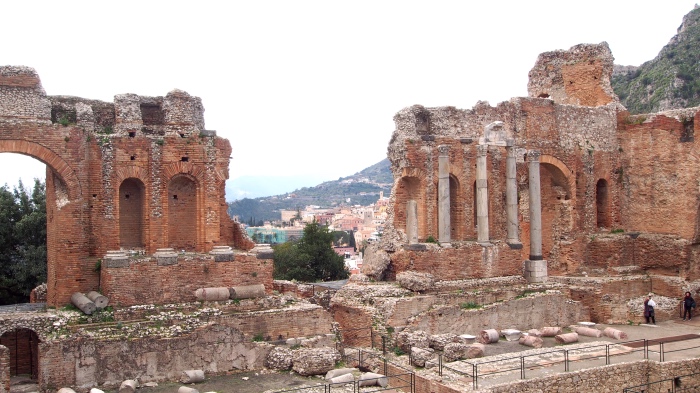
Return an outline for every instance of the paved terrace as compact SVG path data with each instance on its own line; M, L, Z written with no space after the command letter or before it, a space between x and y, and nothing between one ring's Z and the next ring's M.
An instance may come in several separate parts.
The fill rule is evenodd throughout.
M596 338L579 335L579 342L575 344L559 345L553 337L543 338L544 344L541 349L534 349L521 345L516 341L510 342L502 340L497 343L485 345L485 357L481 358L442 364L442 376L437 358L423 369L417 370L417 374L436 380L441 380L446 384L461 391L474 391L510 382L602 366L609 364L616 364L641 360L645 358L644 340L648 340L648 359L658 361L673 361L700 357L700 316L690 321L684 321L679 318L652 325L611 325L597 324L596 328L603 330L607 325L628 333L628 340L617 340L605 337ZM478 376L478 386L475 390L472 376L476 369ZM408 356L403 356L401 361L406 361Z

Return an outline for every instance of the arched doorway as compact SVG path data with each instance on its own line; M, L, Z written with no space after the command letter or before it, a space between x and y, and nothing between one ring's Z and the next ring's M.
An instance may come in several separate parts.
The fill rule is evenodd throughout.
M123 248L143 248L145 244L144 233L144 221L145 186L141 180L134 178L127 178L121 184L119 190L119 216L120 246Z
M449 177L450 201L450 219L451 239L456 240L464 240L466 236L465 231L466 222L463 198L459 181L452 173Z
M46 165L32 157L20 154L2 153L0 159L5 168L14 168L2 173L0 187L0 305L27 303L31 301L46 302L44 297L32 300L30 294L33 289L46 282L47 256L46 191L45 187Z
M405 176L398 180L398 185L396 189L396 199L395 216L394 220L396 228L404 230L406 234L410 233L408 226L408 201L415 201L417 207L416 228L419 241L425 241L426 237L425 208L426 200L420 178L413 176Z
M197 247L198 221L197 186L195 180L188 175L180 174L172 178L168 186L168 246L177 250L195 251Z
M606 179L599 179L596 185L596 228L610 228L611 223L610 216L609 206L608 191L608 185Z
M572 191L569 177L556 165L541 161L540 170L541 198L542 218L542 242L543 256L550 259L552 250L559 248L559 242L570 239L574 224L573 215Z
M32 329L20 328L5 333L0 336L0 345L7 347L10 351L10 376L17 376L21 375L30 377L35 380L38 378L38 373L39 369L38 362L38 349L39 337Z

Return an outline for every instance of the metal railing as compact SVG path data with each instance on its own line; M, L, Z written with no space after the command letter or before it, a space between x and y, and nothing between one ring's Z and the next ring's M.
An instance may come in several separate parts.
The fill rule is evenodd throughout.
M436 366L441 377L445 370L472 379L473 389L478 389L479 379L493 375L517 371L520 375L520 379L527 379L528 373L538 369L560 365L563 367L562 372L569 372L573 363L600 359L607 365L611 364L614 356L639 354L640 359L648 359L648 354L655 352L649 349L650 343L659 344L661 357L663 360L663 354L670 352L664 348L664 342L660 340L635 340L624 342L593 345L575 348L559 348L526 355L515 356L486 361L470 360L461 360L447 365L440 353L436 360L427 361L425 365ZM410 356L409 363L413 364L413 360ZM598 347L599 351L593 352Z
M694 373L656 381L634 386L623 389L623 393L695 393L700 392L700 373Z
M527 372L548 367L559 365L563 368L562 372L570 372L572 363L599 359L604 360L604 365L612 364L612 357L617 356L639 354L641 359L649 359L658 355L658 360L663 363L667 354L692 350L700 348L700 338L691 338L680 341L661 338L650 340L646 339L578 347L547 350L534 354L515 356L486 361L470 360L462 360L446 365L442 354L439 354L436 360L426 361L426 364L437 367L440 377L445 370L472 379L473 389L478 389L479 379L487 376L518 371L521 379L527 379ZM678 349L668 349L667 345L675 342L684 342L683 347ZM687 341L694 341L697 345L687 346ZM694 390L676 390L672 392L689 392ZM413 365L413 359L409 354L409 363ZM601 351L591 352L599 347ZM646 389L647 393L652 392ZM700 388L696 391L700 393Z

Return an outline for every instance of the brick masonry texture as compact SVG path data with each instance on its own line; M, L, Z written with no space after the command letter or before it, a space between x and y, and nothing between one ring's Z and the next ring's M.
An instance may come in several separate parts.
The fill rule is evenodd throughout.
M198 288L219 287L230 287L243 285L264 284L267 291L272 292L272 277L273 263L271 259L258 259L254 253L238 253L232 262L214 262L214 256L194 254L190 256L180 256L176 265L159 266L155 258L131 258L129 267L117 268L101 268L101 284L104 292L110 294L110 303L121 307L143 304L145 298L150 303L163 304L189 302L196 302L194 293Z
M641 318L627 303L652 289L658 294L673 297L687 289L700 290L700 198L698 152L694 137L700 114L698 107L630 117L610 88L612 56L606 43L541 54L531 72L528 95L492 106L480 101L472 109L409 107L397 112L388 154L395 180L383 235L367 254L387 265L378 277L390 280L408 269L433 274L438 288L442 280L454 280L469 289L471 279L493 289L446 294L436 291L418 295L389 283L356 288L346 284L330 302L331 314L316 306L276 310L251 307L249 312L215 318L193 333L166 339L101 340L79 335L53 340L43 334L52 319L0 323L1 334L27 327L38 333L39 379L44 391L66 384L85 390L93 385L117 385L123 378L139 378L143 381L175 379L183 369L199 368L212 372L260 368L269 345L252 343L252 336L261 334L272 340L329 332L334 321L341 329L347 345L369 345L368 326L420 329L436 333L476 330L492 323L523 328L572 323L587 319L599 322L619 322ZM227 218L224 191L231 151L230 142L205 129L202 100L177 89L160 98L121 93L110 103L74 97L46 96L35 70L25 67L0 67L0 151L26 154L47 163L48 304L58 306L67 303L71 294L101 288L116 306L194 301L194 291L201 287L265 284L266 288L309 297L307 288L272 282L272 260L258 259L252 244L238 224ZM616 391L645 380L690 373L699 363L693 360L681 363L636 362L565 374L489 389L494 392ZM515 147L519 238L523 248L506 245L506 148L489 145L486 163L490 245L477 244L475 189L477 146L486 126L495 121L503 122L504 139ZM524 297L523 261L530 256L530 209L527 155L540 151L543 254L551 281L538 287L557 290ZM446 149L450 197L450 244L432 244L427 241L438 238L438 155ZM108 250L134 251L126 266L94 268ZM418 374L416 392L455 392L453 388ZM236 249L233 262L217 262L206 253L216 245L228 245ZM160 265L149 255L166 246L178 251L177 264ZM417 203L417 245L408 244L409 201ZM10 375L10 352L0 347L0 383ZM485 305L481 310L463 310L461 304L471 302Z
M29 67L0 67L0 152L21 153L35 158L47 164L47 238L48 256L47 303L57 306L68 303L71 293L98 289L99 282L94 263L109 250L134 250L151 254L159 248L171 247L176 249L204 253L216 245L228 245L243 250L251 249L254 245L228 216L224 195L224 183L227 178L231 149L228 141L205 129L201 100L177 89L162 97L148 97L131 94L116 95L113 103L73 97L46 96L37 73ZM147 295L140 302L150 301Z
M400 272L410 270L431 273L438 279L483 278L519 274L530 252L529 186L526 159L528 152L539 150L542 215L542 250L550 275L599 275L618 274L625 267L633 266L649 273L678 277L691 283L700 278L700 261L696 245L700 236L698 147L693 136L700 118L698 107L655 114L630 116L610 88L612 56L606 43L578 45L568 50L543 53L530 73L529 97L513 98L494 107L481 101L468 111L451 107L428 108L417 105L400 110L394 117L396 126L387 152L395 179L384 234L380 242L372 247L388 253L391 262L382 276L390 281ZM477 146L486 126L495 121L503 121L504 138L515 144L519 236L523 249L510 249L506 243L506 147L488 146L487 177L490 247L477 245L475 191ZM427 244L423 249L408 247L407 229L407 203L411 200L417 201L417 230L419 243L438 237L438 146L447 146L449 160L451 241L449 250ZM366 264L368 275L374 267L371 260Z

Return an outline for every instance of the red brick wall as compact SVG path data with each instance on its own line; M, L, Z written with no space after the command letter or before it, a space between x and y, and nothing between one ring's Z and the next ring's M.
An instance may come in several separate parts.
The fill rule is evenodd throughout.
M37 352L38 339L37 334L28 329L18 329L3 334L0 338L0 345L4 346L10 350L10 371L11 375L27 374L36 376L38 368L38 350Z
M331 307L331 311L333 315L333 319L338 323L342 332L342 340L344 345L358 347L370 347L372 338L370 331L373 325L372 315L369 310L359 307L348 306L334 303Z
M102 292L110 298L112 305L127 306L148 303L179 303L196 301L194 293L197 289L207 287L229 287L239 285L263 284L269 293L272 289L272 275L273 263L271 259L258 259L255 255L237 254L233 262L214 262L213 257L204 255L180 257L176 265L158 266L155 259L139 260L132 260L129 267L119 268L108 268L103 266L101 273Z
M193 180L183 176L178 176L170 181L168 188L168 246L177 250L193 251L197 249L196 238L198 231L197 223L199 218L198 215L196 185Z
M391 263L386 278L393 281L398 273L409 270L430 273L438 280L454 280L472 278L482 278L517 275L522 274L523 258L521 254L522 250L512 249L507 245L500 243L491 247L484 247L475 243L466 243L457 248L447 248L431 249L423 251L399 250L391 255Z

